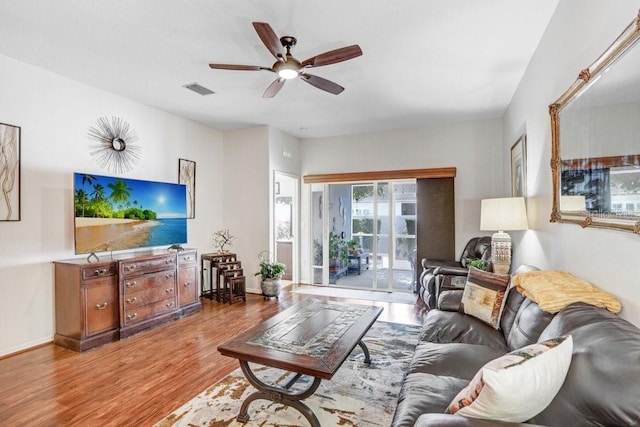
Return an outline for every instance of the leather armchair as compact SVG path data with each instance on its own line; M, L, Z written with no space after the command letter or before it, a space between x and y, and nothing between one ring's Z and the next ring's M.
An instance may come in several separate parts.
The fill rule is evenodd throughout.
M463 250L459 260L448 260L427 258L423 258L421 262L423 268L420 279L418 295L430 309L437 308L438 292L439 286L435 283L438 276L442 282L443 289L450 287L454 289L464 287L464 282L460 283L460 279L453 279L457 276L466 276L468 273L468 261L475 259L484 259L490 266L491 256L491 236L484 236L471 238Z

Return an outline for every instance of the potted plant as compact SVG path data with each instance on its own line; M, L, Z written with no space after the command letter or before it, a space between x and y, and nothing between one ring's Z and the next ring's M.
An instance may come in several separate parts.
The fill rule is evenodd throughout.
M472 266L480 270L487 271L489 270L489 265L486 260L480 259L469 259L468 261L468 265Z
M261 276L261 285L262 293L265 298L272 297L278 298L281 286L281 279L286 270L286 265L278 262L264 261L259 263L260 271L254 274L257 276Z
M349 241L347 241L347 245L349 253L350 254L355 255L359 255L357 254L361 253L361 249L359 247L359 243L357 239L353 239Z
M348 250L347 243L336 233L330 231L329 240L329 255L330 265L340 265L346 263L348 259Z

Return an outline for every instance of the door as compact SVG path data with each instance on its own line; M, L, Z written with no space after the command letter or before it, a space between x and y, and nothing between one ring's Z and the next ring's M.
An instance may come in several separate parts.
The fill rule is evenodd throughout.
M381 290L413 291L416 238L416 185L414 180L328 184L312 186L312 225L313 283L333 285L340 287Z
M276 171L274 175L273 227L274 233L274 246L275 260L286 265L286 269L283 279L293 281L297 280L297 267L298 239L296 238L298 203L298 188L299 182L297 177Z

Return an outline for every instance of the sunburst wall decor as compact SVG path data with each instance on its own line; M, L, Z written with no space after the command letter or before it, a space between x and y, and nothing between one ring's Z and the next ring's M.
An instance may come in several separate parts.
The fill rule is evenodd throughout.
M92 151L90 151L90 155L95 158L100 166L107 169L112 172L121 174L130 171L140 159L141 148L135 144L138 140L136 133L127 122L117 117L102 117L97 120L95 125L89 128L88 136L91 142Z

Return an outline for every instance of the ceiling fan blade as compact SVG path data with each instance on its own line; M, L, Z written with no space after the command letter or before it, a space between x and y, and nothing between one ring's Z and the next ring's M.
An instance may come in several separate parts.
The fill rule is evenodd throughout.
M348 60L362 55L362 51L358 44L337 49L323 53L308 59L302 62L302 67L317 67L336 63Z
M337 95L344 91L344 87L341 86L333 82L323 78L305 73L299 76L302 80L317 88L330 93Z
M216 64L212 63L208 66L213 69L238 70L251 71L269 70L271 69L259 66L242 65L228 64Z
M258 22L253 22L253 26L257 33L263 43L272 54L272 55L278 59L285 58L281 48L281 44L279 39L271 27L268 23Z
M286 80L282 78L277 78L279 79L274 80L265 91L263 95L263 98L271 98L275 96L280 90L283 86Z

